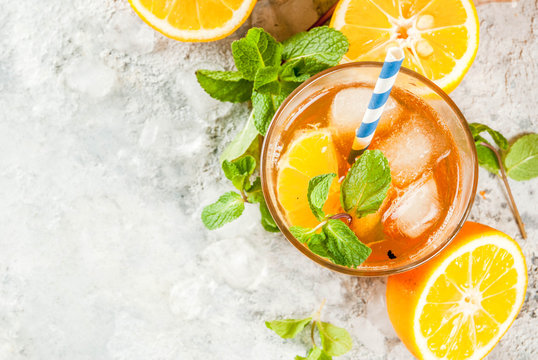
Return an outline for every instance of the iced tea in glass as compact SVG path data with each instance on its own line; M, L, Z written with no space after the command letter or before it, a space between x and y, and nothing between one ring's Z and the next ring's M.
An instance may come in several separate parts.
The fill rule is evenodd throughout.
M372 253L364 263L355 269L337 265L313 253L289 233L290 226L314 227L320 222L310 213L307 200L307 181L314 176L329 172L337 173L324 209L329 214L344 213L339 197L339 186L352 165L347 161L357 127L368 104L380 67L379 63L356 63L336 67L318 75L297 89L280 108L274 118L265 140L262 156L262 178L264 194L273 217L290 242L315 261L334 270L354 275L382 275L406 270L418 265L435 254L454 237L468 215L476 189L477 165L474 144L465 120L455 105L445 93L428 80L404 68L398 77L369 148L380 150L388 160L391 171L391 185L384 201L377 212L361 217L353 216L350 227L362 242L372 249Z

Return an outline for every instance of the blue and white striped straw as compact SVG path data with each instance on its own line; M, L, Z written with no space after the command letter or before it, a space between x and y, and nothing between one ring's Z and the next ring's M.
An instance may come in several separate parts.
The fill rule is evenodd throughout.
M404 58L404 53L402 49L398 47L392 47L388 49L386 57L367 109L364 114L361 124L357 129L351 152L349 157L350 163L354 162L357 156L361 155L368 147L375 133L379 121L395 81Z

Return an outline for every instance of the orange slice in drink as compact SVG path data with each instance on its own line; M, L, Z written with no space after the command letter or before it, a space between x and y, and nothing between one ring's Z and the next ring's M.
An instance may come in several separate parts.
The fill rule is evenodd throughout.
M166 36L181 41L198 42L218 40L231 34L247 19L254 7L256 0L135 0L128 0L136 13L149 25Z
M319 222L311 212L307 198L308 183L314 176L330 173L338 174L338 168L337 155L331 134L326 129L303 132L292 141L279 163L277 178L277 192L279 201L290 225L308 227L315 227ZM333 214L339 212L339 185L337 179L335 178L330 189L329 197L323 209L326 213Z
M467 222L449 246L429 262L413 270L389 277L387 284L387 306L390 319L401 340L418 359L482 359L491 351L515 319L524 301L527 284L527 271L524 257L518 244L506 234L481 224Z
M331 26L343 32L350 40L350 48L343 61L383 61L388 47L399 46L403 49L406 55L403 66L422 74L448 92L454 89L461 81L473 62L478 48L479 24L476 10L471 0L340 0L331 21Z

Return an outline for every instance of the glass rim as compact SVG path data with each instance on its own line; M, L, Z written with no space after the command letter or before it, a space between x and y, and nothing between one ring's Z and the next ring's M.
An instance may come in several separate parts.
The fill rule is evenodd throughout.
M383 62L366 61L362 62L353 62L334 66L315 75L304 82L299 86L284 100L275 113L264 138L261 154L260 175L263 195L267 206L278 227L288 241L303 254L311 260L324 267L336 272L354 276L385 276L399 273L413 269L423 264L437 255L453 240L467 220L473 205L476 194L478 179L478 164L475 144L466 119L461 111L447 93L432 81L415 71L402 67L400 71L422 82L437 94L451 109L455 114L464 131L471 148L471 155L474 166L472 174L473 178L473 183L468 202L460 220L450 235L434 249L420 258L410 263L397 266L387 269L378 269L370 270L358 268L352 268L335 264L329 260L315 254L295 238L280 219L275 204L268 200L269 188L265 178L266 174L268 143L273 134L275 126L275 119L279 118L286 105L301 91L320 78L337 71L350 67L367 67L382 68Z

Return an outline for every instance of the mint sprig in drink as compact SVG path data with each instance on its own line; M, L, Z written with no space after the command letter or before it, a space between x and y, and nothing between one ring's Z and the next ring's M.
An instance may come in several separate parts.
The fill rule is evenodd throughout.
M476 154L470 132L460 112L446 94L426 79L408 70L400 74L382 113L367 151L378 153L378 161L371 160L351 170L348 159L355 137L355 130L367 107L380 69L380 63L360 63L341 66L326 71L300 87L282 106L276 115L265 139L262 157L262 184L267 205L278 226L296 247L315 261L334 270L355 275L378 275L401 271L425 261L443 247L456 234L467 215L476 189ZM318 176L334 173L325 187L327 196L322 208L314 207L308 193L309 182ZM369 248L371 252L364 262L357 264L364 252L360 250L348 252L342 247L351 244L351 237L362 246ZM352 231L352 235L345 235L342 226L327 228L335 220L346 223ZM328 240L336 228L342 236ZM330 249L336 249L337 257Z

